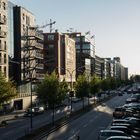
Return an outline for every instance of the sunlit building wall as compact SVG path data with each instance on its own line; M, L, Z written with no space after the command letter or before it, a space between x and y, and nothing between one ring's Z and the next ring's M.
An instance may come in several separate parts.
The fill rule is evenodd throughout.
M8 14L8 5L7 0L0 0L0 70L3 74L4 73L5 76L8 81L8 23L7 18L8 20L7 14L8 16L7 12Z

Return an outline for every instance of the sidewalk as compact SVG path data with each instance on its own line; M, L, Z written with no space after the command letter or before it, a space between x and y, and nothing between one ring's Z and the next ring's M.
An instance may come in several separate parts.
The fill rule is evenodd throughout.
M12 112L4 115L5 114L1 115L0 116L0 124L2 121L6 121L16 119L19 117L22 117L24 115L25 111L26 110L16 110Z

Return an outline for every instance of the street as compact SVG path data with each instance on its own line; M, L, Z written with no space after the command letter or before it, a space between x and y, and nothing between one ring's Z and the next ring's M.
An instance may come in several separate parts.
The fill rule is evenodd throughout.
M117 106L121 105L125 103L126 98L127 98L131 95L124 94L126 95L121 96L117 96L110 100L106 102L106 103L95 108L93 110L86 114L82 116L78 119L75 120L61 128L57 131L53 133L52 133L48 136L47 140L72 140L76 134L80 136L80 140L97 140L98 136L99 130L104 129L108 127L112 119L112 116L113 108Z
M117 96L106 103L106 106L99 106L85 115L74 121L68 125L56 132L55 137L55 138L52 137L55 135L51 134L49 139L67 139L71 137L73 135L78 131L80 132L80 136L82 136L83 140L85 137L89 137L90 140L93 136L94 134L94 137L97 136L98 130L107 127L112 117L112 108L121 104L125 102L124 101L129 95L125 95L122 97ZM4 128L0 128L0 134L1 140L5 140L9 139L9 137L13 140L25 135L29 129L30 127L30 118L21 118L21 119L9 121L7 126ZM35 129L40 127L51 122L52 120L52 112L53 111L49 110L44 113L44 114L33 117L33 128ZM59 108L61 109L56 109L55 114L55 120L62 117L62 116L66 115L67 112L64 111L64 108ZM73 103L73 110L77 110L80 108L82 108L82 101L75 103ZM87 99L85 103L86 105L88 104ZM93 100L89 101L93 103ZM65 133L61 133L63 132L65 132ZM96 128L94 127L97 126ZM88 130L87 128L88 126Z

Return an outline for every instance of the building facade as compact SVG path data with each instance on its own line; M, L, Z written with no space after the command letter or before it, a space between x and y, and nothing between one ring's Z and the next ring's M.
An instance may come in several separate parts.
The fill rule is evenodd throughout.
M19 90L19 91L22 95L22 93L30 94L31 90L33 90L36 84L42 80L44 75L43 72L44 67L43 62L43 35L41 35L36 27L35 22L35 17L31 12L24 8L19 6L15 6L13 9L14 29L14 56L13 61L17 63L14 64L14 71L16 72L14 76L18 86Z
M7 18L8 20L7 15L8 7L7 0L1 0L0 3L0 70L3 74L4 73L5 76L8 81L8 25Z
M62 81L64 78L66 82L75 82L76 64L76 60L75 41L72 39L67 35L58 33L59 32L54 32L56 33L44 33L44 60L45 64L44 69L45 67L45 72L51 73L54 71L56 71L58 73L59 81Z
M89 76L90 74L90 77L93 73L93 60L95 57L95 47L85 36L80 33L82 32L74 32L70 33L67 33L69 36L75 40L76 52L76 69L77 69L76 73L77 77L79 74L85 73L83 72L88 72L87 75ZM90 63L90 68L89 66Z

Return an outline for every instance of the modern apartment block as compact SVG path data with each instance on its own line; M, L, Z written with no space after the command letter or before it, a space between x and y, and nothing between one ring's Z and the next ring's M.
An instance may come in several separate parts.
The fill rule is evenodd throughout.
M15 62L14 67L15 74L14 76L19 88L19 90L21 94L23 93L30 94L31 88L33 89L36 84L42 80L44 75L43 72L44 67L43 62L43 43L42 45L43 39L43 35L40 34L36 27L35 18L35 17L31 12L24 8L19 6L15 6L13 9L14 31L14 55L13 62ZM32 83L32 87L31 85Z
M94 75L95 75L102 79L104 78L104 73L107 69L105 64L104 66L104 59L96 55L95 54L94 67Z
M7 4L7 0L0 0L0 70L3 74L4 73L5 76L8 81L8 46L7 48L8 42L8 29L7 14L7 8L8 10L7 6L8 8Z
M75 45L75 41L69 37L70 36L63 34L58 33L60 32L57 32L53 33L44 33L44 59L45 67L44 65L45 71L46 72L50 73L54 71L55 71L58 73L59 81L62 81L64 78L66 82L75 82L76 64L76 56Z
M88 75L92 75L93 66L92 62L93 64L93 60L95 57L95 46L84 36L86 35L82 35L81 32L74 32L70 33L67 33L69 36L75 40L76 50L76 70L77 68L76 74L77 76L82 73L87 72L86 74Z

